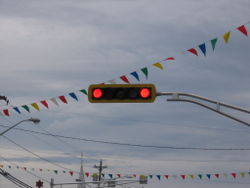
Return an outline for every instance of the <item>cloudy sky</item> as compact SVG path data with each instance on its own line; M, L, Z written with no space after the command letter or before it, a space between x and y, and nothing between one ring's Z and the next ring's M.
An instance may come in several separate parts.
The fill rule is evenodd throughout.
M250 110L250 70L249 59L250 39L235 29L244 23L250 33L250 7L250 0L187 0L170 1L164 0L45 0L0 0L0 58L1 62L0 87L0 95L7 96L14 107L48 99L50 108L46 109L41 106L41 112L31 109L31 114L23 111L21 115L13 112L10 117L0 117L0 131L24 119L35 117L41 119L40 124L34 126L29 122L20 124L19 128L34 131L87 139L133 144L176 147L223 148L241 148L250 149L250 128L232 120L193 104L173 102L166 102L166 97L158 97L153 104L90 104L87 99L79 90L88 88L89 84L107 82L113 79L118 83L122 83L119 77L137 70L140 77L140 83L154 83L158 92L183 92L195 94L244 108ZM59 138L13 129L0 138L0 164L40 169L65 170L58 166L79 171L80 153L83 152L85 171L94 173L93 165L103 159L108 168L104 173L171 175L245 172L249 172L250 151L217 151L161 149L114 145ZM164 187L181 188L212 187L225 188L238 187L242 188L249 187L250 176L236 180L224 177L219 180L167 180L163 178L160 182L154 177L145 188ZM49 181L52 176L56 182L73 181L78 177L60 173L56 175L50 172L40 172L35 169L34 174ZM16 168L6 169L12 174L33 186L37 178ZM185 51L204 43L208 44L206 57L199 51L199 57ZM70 104L62 104L58 99L59 107L51 103L50 99L64 94ZM164 71L152 66L152 64L168 57L175 57L175 61L163 62ZM250 121L250 115L222 109L246 121ZM14 188L15 186L0 176L0 187ZM226 45L221 35L231 30L230 41ZM212 50L209 41L218 36L216 48ZM78 103L68 96L69 92L75 92L79 99ZM147 66L149 73L147 80L140 69ZM0 100L1 110L12 107ZM21 146L52 163L39 159ZM139 83L131 76L127 77L133 83Z

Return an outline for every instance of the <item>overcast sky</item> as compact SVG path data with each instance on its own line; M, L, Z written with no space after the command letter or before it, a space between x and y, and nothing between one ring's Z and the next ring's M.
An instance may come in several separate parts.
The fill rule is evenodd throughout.
M29 117L41 118L40 124L34 126L29 122L20 124L19 128L68 136L89 139L133 144L180 147L223 148L249 148L250 136L250 128L246 126L196 105L187 103L166 102L166 97L158 97L153 104L90 104L85 96L77 91L88 88L89 84L107 82L113 79L120 83L119 77L137 70L141 81L137 82L131 75L127 78L133 83L154 83L158 92L188 92L244 108L250 110L250 64L250 38L237 31L237 27L250 21L250 0L188 0L177 0L173 1L161 0L45 0L41 1L31 0L0 0L0 58L1 62L0 77L0 95L7 95L13 107L49 99L63 95L67 96L68 104L59 103L59 108L49 102L50 108L47 110L41 106L41 113L31 109L31 113L24 112L20 115L14 113L9 117L0 117L0 124L9 126ZM190 174L249 172L250 151L204 151L161 149L130 147L54 138L49 136L33 134L16 130L12 130L4 135L33 152L57 164L78 171L80 160L80 153L83 152L85 172L95 172L93 165L98 163L100 158L109 168L104 172L116 174L169 174L173 175ZM0 164L25 166L29 168L63 169L41 160L5 139L0 137L0 157L4 157L8 162L0 158ZM250 177L235 179L225 178L218 181L179 180L153 179L147 187L197 188L201 186L205 188L216 187L220 188L249 187ZM56 182L75 180L77 176L36 172L35 174L49 181L52 176ZM33 186L38 179L15 168L8 171ZM207 52L206 57L198 50L199 56L184 52L207 41ZM151 64L168 57L175 57L176 61L163 62L164 70L158 69ZM15 186L0 176L0 187L14 188ZM231 30L230 41L226 45L221 35ZM227 111L249 122L249 115ZM148 80L139 70L145 66L149 67ZM78 103L68 96L69 92L76 92L79 99ZM216 48L212 50L209 41L218 36ZM1 100L1 110L8 108ZM250 23L245 26L250 33ZM0 132L7 128L0 127Z

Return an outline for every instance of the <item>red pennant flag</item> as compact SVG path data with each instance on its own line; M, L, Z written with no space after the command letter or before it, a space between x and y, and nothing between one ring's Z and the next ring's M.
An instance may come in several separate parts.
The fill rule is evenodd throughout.
M67 100L66 100L65 96L59 96L59 98L63 103L67 104Z
M186 50L192 53L197 56L198 56L198 51L197 53L196 49L192 48L188 50Z
M25 168L24 166L24 170L27 170L26 166Z
M236 173L232 173L230 174L234 177L232 178L236 178L237 173L236 175Z
M124 75L120 77L121 79L122 80L127 83L130 84L130 83L126 76Z
M219 174L215 174L215 177L218 178L219 178Z
M182 179L185 180L186 176L187 175L181 175Z
M73 176L74 172L73 171L69 171L70 175Z
M87 172L84 174L88 177L89 176L89 172Z
M246 36L248 36L248 33L246 27L243 25L237 28L240 32L241 32Z
M121 174L117 174L117 175L120 179L121 175Z
M43 104L46 108L49 108L47 101L43 100L44 101L40 101L42 105Z
M135 177L136 177L136 174L132 175Z
M43 171L43 169L40 169L40 171Z
M173 57L169 57L163 60L164 61L171 60L175 60L175 58Z
M169 175L165 175L165 178L168 179L169 177Z
M9 116L9 111L10 110L7 109L3 110L4 115Z

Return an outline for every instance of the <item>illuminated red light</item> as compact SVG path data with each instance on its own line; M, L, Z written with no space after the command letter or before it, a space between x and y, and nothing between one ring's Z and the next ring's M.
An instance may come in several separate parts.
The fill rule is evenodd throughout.
M151 93L150 89L146 88L142 88L140 91L140 96L143 98L148 98L149 97Z
M94 89L93 92L93 97L97 99L101 98L103 95L103 93L101 89Z

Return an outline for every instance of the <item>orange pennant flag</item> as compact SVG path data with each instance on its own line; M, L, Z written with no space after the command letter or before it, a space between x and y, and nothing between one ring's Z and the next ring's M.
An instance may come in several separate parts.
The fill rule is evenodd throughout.
M152 65L162 70L164 69L164 68L160 62L157 62Z
M33 103L30 105L38 111L40 111L39 107L37 103Z

